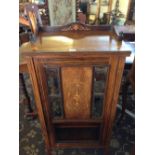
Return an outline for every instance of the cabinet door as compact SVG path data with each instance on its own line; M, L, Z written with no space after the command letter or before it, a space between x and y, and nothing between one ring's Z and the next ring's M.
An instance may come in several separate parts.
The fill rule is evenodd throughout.
M89 140L95 142L100 145L102 141L105 146L108 142L110 136L115 115L116 107L122 75L124 66L125 58L124 56L100 54L95 55L91 54L81 54L77 55L75 54L69 55L71 54L51 54L43 56L33 56L33 59L31 59L31 64L28 65L33 85L34 91L38 92L39 96L35 95L36 99L36 104L38 108L42 107L44 117L48 135L52 145L56 143L60 140L64 141L65 138L68 131L72 131L72 133L77 133L77 128L81 135L80 137L83 142ZM79 142L79 137L75 136L68 137L68 141L71 142L78 140ZM99 134L91 134L96 131ZM43 118L38 111L40 118ZM64 135L60 134L64 130ZM31 71L31 67L35 69ZM75 143L78 145L80 143ZM40 98L40 101L37 99Z
M110 65L109 66L108 61L104 64L96 64L98 63L90 64L82 64L78 61L72 61L62 60L60 64L59 63L49 59L47 63L46 60L40 59L39 61L35 61L38 77L38 83L39 85L41 98L43 102L42 103L47 107L48 111L43 107L45 111L49 113L49 116L53 119L95 119L102 119L103 113L103 107L105 100L105 93L107 85L108 78Z

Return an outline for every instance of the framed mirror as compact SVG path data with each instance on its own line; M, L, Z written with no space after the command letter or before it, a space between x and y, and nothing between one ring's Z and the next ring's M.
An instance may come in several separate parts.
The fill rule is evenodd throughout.
M111 0L76 0L77 4L77 20L81 21L83 15L84 17L85 15L85 19L84 23L93 25L96 24L106 24L108 23L108 19L104 17L107 17L106 13L110 11L111 7Z
M134 9L133 5L135 0L96 0L76 0L76 21L80 21L83 23L93 25L113 24L114 25L124 25L124 24L128 19L129 15L132 10L132 13Z

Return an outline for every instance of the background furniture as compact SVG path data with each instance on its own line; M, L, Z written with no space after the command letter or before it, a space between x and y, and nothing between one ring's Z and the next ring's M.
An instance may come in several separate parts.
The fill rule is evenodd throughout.
M19 10L20 14L25 14L24 11L24 6L28 4L33 4L38 6L39 10L39 14L40 14L43 25L49 25L49 20L48 5L48 0L44 0L41 2L42 1L28 0L24 1L26 0L20 0L19 3Z
M86 23L86 15L81 12L78 12L78 21L84 24Z
M19 5L21 6L19 8L20 14L23 13L24 9L23 9L25 4L30 3L34 3L38 6L41 17L44 26L45 25L49 25L53 26L64 25L71 22L75 22L78 21L78 13L80 0L76 0L74 1L70 0L66 1L67 0L61 0L61 2L60 2L53 0L46 0L40 3L40 1L30 0L29 2L27 1L20 1ZM85 14L86 16L86 23L89 23L89 16L90 18L90 24L104 24L106 23L101 20L104 18L106 18L106 14L112 14L111 10L116 10L116 8L115 6L116 0L99 0L95 1L89 0L84 0L87 1L87 13ZM122 24L126 21L130 20L134 20L134 9L135 11L134 4L135 6L134 1L136 0L129 0L123 1L125 0L119 0L119 9L125 17L124 17L123 21L119 22ZM108 16L108 24L112 23L111 22L111 18L112 17ZM92 15L95 20L95 22L92 22ZM95 19L94 17L95 15Z
M25 32L19 34L19 38L20 44L19 42L20 45L24 43L29 41L29 33Z
M26 6L26 8L27 12L30 17L28 18L29 20L26 19L26 17L22 16L19 17L20 28L19 35L20 46L24 43L31 41L32 41L32 33L36 34L37 32L37 24L36 17L32 15L34 14L32 13L36 13L38 17L39 16L38 12L38 8L37 5L34 4L34 5L28 3ZM24 103L26 106L27 111L26 116L32 116L34 117L35 115L31 104L29 95L27 90L25 81L24 77L24 73L28 73L27 64L24 60L23 61L19 55L20 60L20 64L19 71L20 82L22 86L22 91L23 91L25 96ZM24 11L25 7L22 7L23 11ZM30 11L30 15L29 13ZM37 12L34 12L35 11ZM30 30L32 31L29 31Z
M43 25L42 24L41 15L40 17L38 6L35 4L25 3L27 4L23 5L23 14L21 14L19 18L20 34L19 32L20 45L31 40L34 40L34 36L37 35L38 31L39 31L39 27Z
M33 109L29 94L28 93L27 87L26 86L26 82L24 76L24 74L29 74L28 72L27 63L21 56L20 52L19 54L19 65L20 63L19 68L19 78L21 86L21 88L25 97L24 102L23 102L26 106L26 114L24 114L28 117L34 118L36 115L36 114ZM21 45L22 47L22 44Z
M128 11L127 21L135 21L135 0L130 0Z
M92 24L96 24L96 25L100 24L104 24L108 23L109 24L120 25L124 25L125 22L129 20L134 20L134 0L125 0L127 1L121 0L98 0L94 1L90 0L81 0L81 3L80 0L76 0L76 9L77 15L78 13L79 8L80 10L80 5L86 6L87 4L87 9L84 9L87 11L84 11L86 15L87 18L86 23ZM107 19L108 22L104 22L103 19L108 17L108 21ZM82 6L81 8L81 12L83 10ZM78 19L78 14L77 17L76 15L77 19ZM94 20L96 22L93 22ZM107 15L108 13L108 16ZM93 21L92 20L93 18Z
M135 40L135 25L125 25L123 26L114 26L114 31L118 39L119 40L130 41L134 42Z
M42 25L41 15L40 17L38 6L35 4L28 4L26 5L25 6L25 11L28 18L32 33L35 35L37 35L38 31L39 31L39 27L43 26Z
M133 54L134 61L131 63L126 64L125 68L129 70L128 71L127 75L124 76L125 78L122 85L122 114L120 118L121 121L125 113L127 101L128 91L129 86L132 85L132 90L134 94L135 86L135 57ZM129 21L128 22L127 20L126 25L122 26L114 26L114 31L119 41L120 40L127 41L129 45L130 44L133 44L131 45L135 46L135 26L133 22ZM135 114L130 113L133 115ZM133 43L130 43L131 42Z
M122 114L120 119L121 121L124 116L126 108L127 100L128 89L130 85L131 85L133 93L135 93L135 59L134 61L131 68L128 73L127 76L126 76L122 86Z
M28 20L22 16L20 16L19 19L19 42L20 40L19 45L23 45L22 44L29 41L30 39L29 35L30 37L30 28L31 30L30 24Z

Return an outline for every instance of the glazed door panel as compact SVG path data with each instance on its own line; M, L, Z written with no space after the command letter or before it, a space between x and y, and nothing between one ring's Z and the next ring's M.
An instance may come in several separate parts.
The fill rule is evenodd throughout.
M56 66L49 63L43 63L39 62L40 67L36 68L38 73L38 83L40 87L40 91L42 95L41 96L43 103L43 108L46 114L48 112L51 119L76 119L80 120L85 119L102 119L103 113L103 108L106 88L109 71L109 65L95 65L85 66L87 65L81 66L71 66L71 64L68 66ZM47 107L48 110L46 111L45 107ZM38 64L38 61L35 62Z

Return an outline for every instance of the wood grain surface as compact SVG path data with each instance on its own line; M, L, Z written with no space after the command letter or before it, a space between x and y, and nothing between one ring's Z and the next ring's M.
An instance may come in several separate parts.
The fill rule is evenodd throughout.
M90 67L62 67L61 71L62 75L62 82L64 101L64 106L65 116L66 118L75 119L75 118L78 119L87 118L87 120L90 116L91 110L90 112L91 102L91 97L92 73L92 68Z

